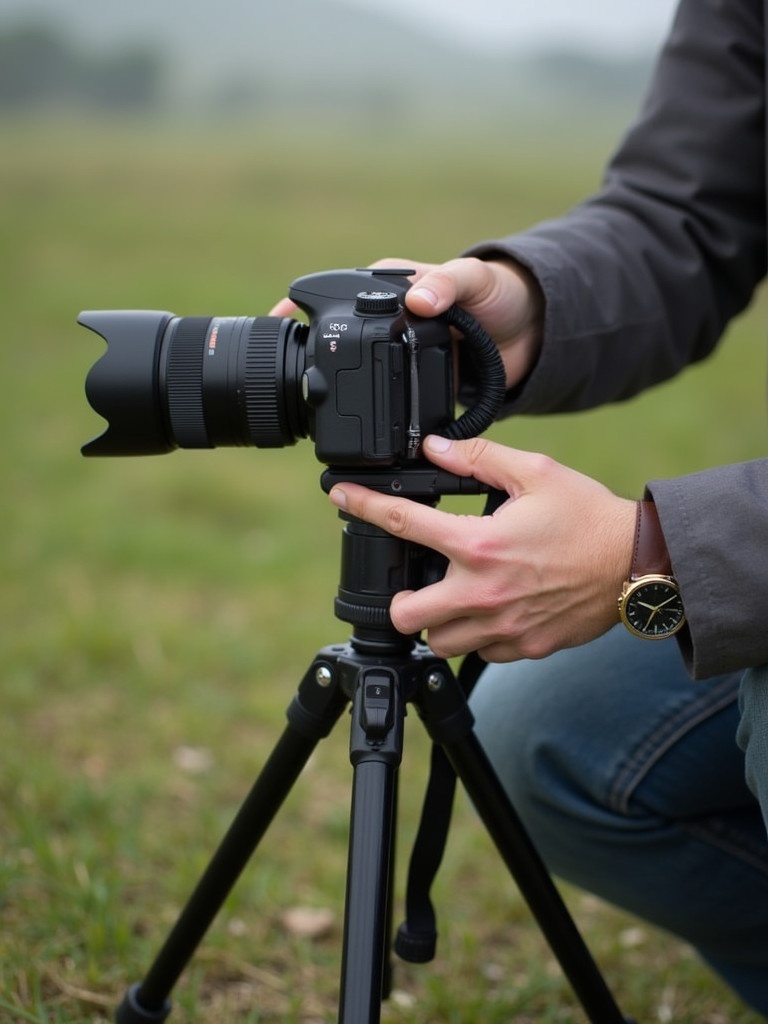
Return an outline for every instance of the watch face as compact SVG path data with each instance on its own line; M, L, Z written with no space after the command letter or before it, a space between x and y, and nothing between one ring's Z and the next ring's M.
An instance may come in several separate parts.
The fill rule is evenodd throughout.
M680 592L676 585L662 578L641 580L631 586L622 604L622 619L631 631L641 637L659 639L670 636L677 632L684 623L685 617Z

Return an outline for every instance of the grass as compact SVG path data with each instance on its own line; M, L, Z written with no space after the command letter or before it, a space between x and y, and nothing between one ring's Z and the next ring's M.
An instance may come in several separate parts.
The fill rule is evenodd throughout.
M101 428L82 396L83 377L100 350L98 340L74 325L82 307L166 308L181 313L265 313L298 274L395 255L439 260L475 241L556 213L594 186L610 140L567 131L555 138L477 137L461 148L443 137L362 139L344 127L292 134L258 123L241 130L170 132L164 127L72 123L4 123L0 168L0 266L3 314L2 489L5 500L0 600L3 712L0 722L0 1019L9 1024L78 1024L109 1019L127 984L140 977L282 728L283 712L317 648L347 635L331 609L338 577L339 523L318 488L319 467L309 444L272 452L185 452L154 460L83 460L78 446ZM343 727L322 744L177 990L176 1021L316 1022L335 1019L350 773ZM460 800L436 897L442 921L438 960L424 969L398 965L395 995L383 1012L390 1022L583 1021L583 1017L466 801ZM574 417L511 421L495 427L493 435L522 447L541 449L633 495L647 478L760 455L764 449L762 314L758 307L736 324L722 353L676 382L625 406ZM747 1024L756 1020L679 943L573 890L565 893L620 1003L639 1020ZM414 834L427 755L426 737L409 719L401 801L401 864ZM283 913L293 906L331 909L329 932L307 939L286 928ZM654 430L631 460L623 443L651 410Z

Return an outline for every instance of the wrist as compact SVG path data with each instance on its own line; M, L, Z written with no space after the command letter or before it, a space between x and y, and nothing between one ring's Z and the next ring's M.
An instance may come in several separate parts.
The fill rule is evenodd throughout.
M609 551L611 556L609 564L611 594L615 595L620 589L631 571L635 544L637 513L637 502L629 499L618 499L621 503L614 520L614 528L612 542ZM615 597L612 606L615 615Z
M493 261L501 268L503 279L502 286L509 289L512 296L515 319L509 326L508 339L499 342L500 353L505 367L508 390L517 386L535 369L543 344L545 311L545 297L537 278L525 265L511 258L507 258Z

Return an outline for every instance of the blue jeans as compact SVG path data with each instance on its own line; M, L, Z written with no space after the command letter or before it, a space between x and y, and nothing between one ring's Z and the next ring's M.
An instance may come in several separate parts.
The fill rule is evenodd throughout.
M636 640L621 626L594 642L541 660L489 666L479 680L471 700L478 735L542 857L555 874L685 939L754 1008L768 1017L768 841L758 802L745 781L745 756L738 746L740 675L730 675L694 682L687 676L675 642ZM742 724L743 740L750 740L750 727Z

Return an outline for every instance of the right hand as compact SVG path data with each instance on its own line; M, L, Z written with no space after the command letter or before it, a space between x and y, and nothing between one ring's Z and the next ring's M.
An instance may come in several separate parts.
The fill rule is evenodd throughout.
M595 480L539 454L520 451L480 438L456 441L430 435L423 446L429 461L459 477L474 477L509 497L492 515L457 515L416 501L342 481L330 490L330 501L349 514L381 528L401 540L430 547L446 556L450 565L441 580L414 591L402 591L394 596L390 609L392 625L406 636L426 631L433 653L447 659L476 650L486 661L503 662L526 658L541 658L566 647L578 646L601 635L619 621L617 598L630 567L635 534L636 502L618 496Z

